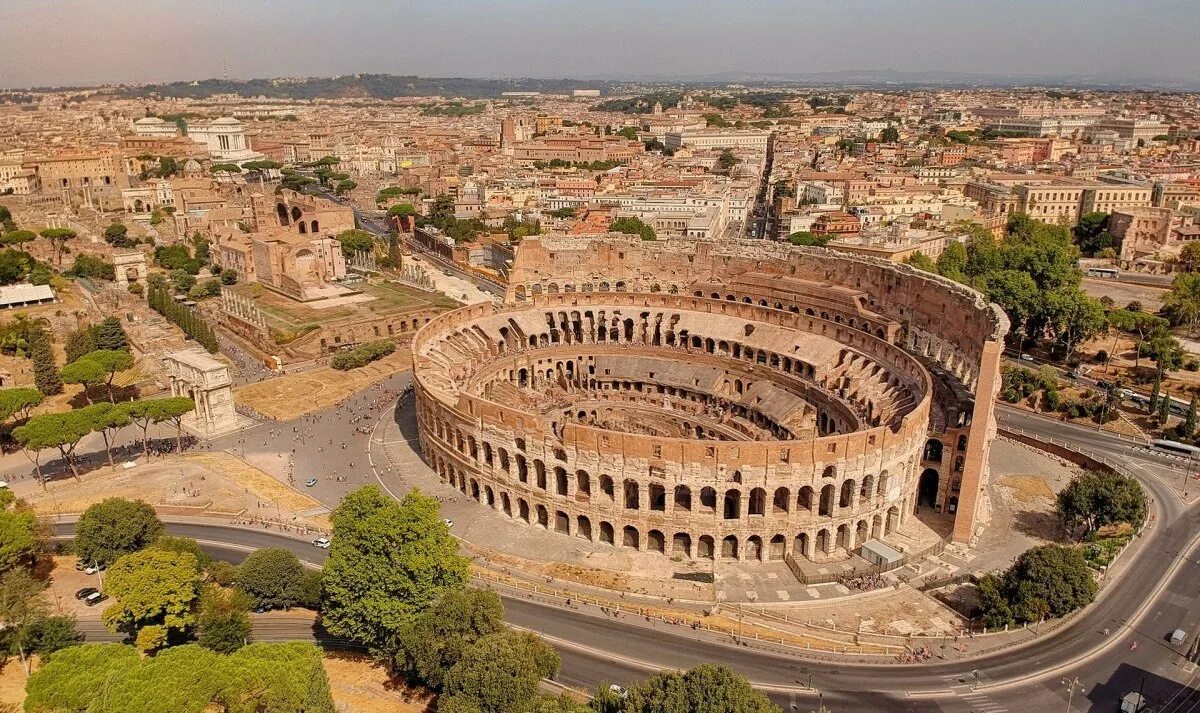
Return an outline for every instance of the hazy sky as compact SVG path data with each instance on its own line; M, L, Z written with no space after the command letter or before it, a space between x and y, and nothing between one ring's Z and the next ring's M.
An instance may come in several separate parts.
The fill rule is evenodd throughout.
M1196 79L1200 66L1200 0L642 0L221 0L0 0L0 87L124 81L157 81L221 77L223 57L233 78L385 72L437 76L506 77L594 77L656 74L682 77L723 72L779 73L863 69L936 70L1009 74L1073 74L1108 79Z

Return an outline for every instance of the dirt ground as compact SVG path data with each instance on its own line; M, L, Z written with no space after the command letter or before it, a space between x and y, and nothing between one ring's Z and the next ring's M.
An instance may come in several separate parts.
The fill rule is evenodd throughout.
M895 635L928 634L932 635L958 631L964 625L964 621L957 613L924 593L909 587L891 590L885 595L857 599L850 607L844 602L835 601L822 605L807 602L797 613L798 617L815 625L838 628L844 631L859 631Z
M335 704L340 713L420 713L433 710L433 695L427 691L408 687L403 681L392 680L383 668L364 655L338 652L326 654L322 660L329 679Z
M25 688L27 677L18 657L11 657L0 668L0 711L6 713L9 709L5 706L11 706L11 711L19 711L26 697ZM33 670L37 668L35 659Z
M412 368L411 355L407 347L400 347L393 354L360 368L347 371L338 371L326 366L298 373L285 375L235 389L235 400L268 417L282 421L292 420L306 414L330 407L375 382Z
M217 452L201 452L170 456L145 462L140 459L135 467L126 469L119 465L115 472L104 466L83 475L80 482L64 479L52 482L43 490L30 479L15 482L12 487L18 496L24 498L42 515L80 513L90 505L107 497L121 497L144 500L158 508L177 508L176 512L185 513L194 509L194 514L242 513L247 517L281 518L322 530L329 530L328 516L311 514L324 508L318 501L285 485L268 474L227 453Z

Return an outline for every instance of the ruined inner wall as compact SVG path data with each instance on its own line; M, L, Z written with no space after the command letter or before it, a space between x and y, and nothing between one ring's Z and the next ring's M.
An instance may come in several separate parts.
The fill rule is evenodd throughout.
M849 255L832 250L758 241L643 241L628 236L612 234L597 238L553 236L526 239L518 249L505 302L520 303L539 294L609 292L684 294L747 303L815 316L872 333L904 348L928 366L938 384L930 435L946 447L942 461L922 463L938 469L941 483L937 505L955 510L954 540L968 543L973 536L980 492L986 486L988 447L995 434L994 404L1000 385L1000 362L1008 321L1002 311L973 290L945 278L881 260Z
M413 344L421 442L425 457L441 477L474 498L514 518L587 539L692 557L771 559L853 549L868 538L886 536L910 515L916 487L916 470L928 427L933 382L918 359L869 330L789 309L668 293L546 293L504 306L474 305L441 315L422 328ZM648 433L641 420L692 430L680 435ZM618 417L596 425L608 408Z

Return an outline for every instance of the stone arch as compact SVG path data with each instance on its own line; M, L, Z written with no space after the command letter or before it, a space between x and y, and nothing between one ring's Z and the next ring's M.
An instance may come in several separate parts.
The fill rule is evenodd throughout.
M555 516L554 531L563 534L569 534L570 530L570 519L566 512L560 511L556 511Z
M737 537L733 535L727 535L722 541L721 559L738 559L739 551L739 543Z
M769 543L769 548L767 554L767 559L775 561L784 559L786 551L786 537L782 534L776 534L771 539Z
M701 535L698 540L696 557L699 559L714 559L715 555L714 537L707 535Z
M823 528L818 531L814 540L814 550L827 554L830 552L831 548L830 535L828 530Z
M900 511L898 507L894 505L887 510L887 518L885 524L884 533L885 535L890 534L898 528L900 523Z
M745 554L744 559L756 561L763 561L763 545L762 538L757 535L753 535L746 539Z
M527 523L530 523L530 516L529 503L524 499L518 499L518 518Z
M292 220L296 221L300 220L302 213L299 207L294 206L291 208L290 215Z
M810 536L806 533L798 533L793 540L793 554L798 557L801 556L808 557L810 544Z
M842 482L838 506L844 508L852 507L854 503L854 496L856 489L856 483L852 478Z
M931 507L935 507L940 483L940 475L936 469L932 468L926 468L922 473L919 480L918 489L918 505L927 505Z
M507 492L501 492L501 508L503 513L511 517L512 513L511 503L509 495Z
M716 490L711 487L705 487L701 489L700 500L701 511L714 512L716 507Z
M650 530L647 534L647 550L662 554L666 554L666 546L664 534L658 530Z
M867 520L860 520L857 525L856 529L855 538L856 542L860 545L870 539L870 529Z
M576 536L582 539L591 540L592 538L592 528L590 519L584 515L578 515L576 522L576 528L575 532Z
M636 527L628 525L623 528L623 538L622 542L623 546L635 549L640 549L640 534Z
M690 488L685 485L678 485L674 490L674 508L677 510L691 511L692 507L692 497Z
M931 438L926 442L923 453L922 459L926 461L942 463L944 446L940 440Z
M797 499L797 509L812 511L814 507L814 489L810 486L805 485L799 489Z
M623 505L625 509L635 510L640 509L640 493L638 484L635 480L627 479L623 483Z
M780 487L775 490L772 500L772 510L773 514L785 514L789 511L790 499L790 492L788 488L784 487Z
M723 518L727 520L739 519L741 515L741 491L736 489L730 489L725 492L723 503Z
M822 488L820 498L818 514L821 516L832 516L834 512L834 508L836 500L836 492L834 484L827 484Z
M860 497L863 501L867 501L872 497L874 490L874 475L868 474L864 476L860 489Z
M285 227L290 225L290 219L287 207L282 202L276 205L276 212L280 225Z
M765 515L766 505L766 492L764 488L756 487L751 490L749 495L748 510L748 514L754 516L760 516Z
M674 535L672 541L672 555L690 558L692 555L692 541L690 535L684 532L679 532Z
M543 505L538 503L536 510L536 524L544 528L549 529L549 510Z

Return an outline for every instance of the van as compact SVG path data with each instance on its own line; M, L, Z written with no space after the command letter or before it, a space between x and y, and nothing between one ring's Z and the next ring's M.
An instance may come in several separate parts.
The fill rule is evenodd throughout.
M108 598L103 593L97 591L87 596L84 600L85 604L90 607L100 603Z
M1186 638L1186 632L1181 629L1176 629L1171 635L1169 640L1172 645L1178 645L1182 643Z

